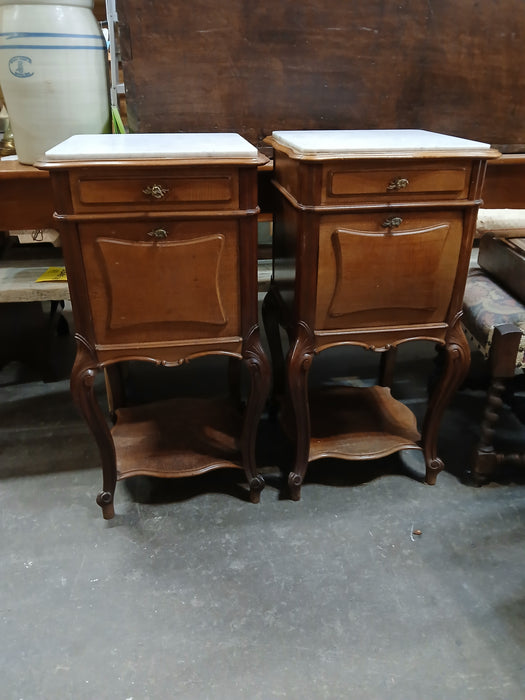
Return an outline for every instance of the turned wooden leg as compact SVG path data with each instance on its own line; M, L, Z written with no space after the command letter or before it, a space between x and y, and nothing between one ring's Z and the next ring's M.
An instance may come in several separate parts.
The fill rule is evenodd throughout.
M443 351L444 360L442 372L435 385L430 398L422 430L422 444L426 467L426 483L433 485L436 481L437 476L444 467L442 460L437 457L437 443L439 426L445 409L454 393L466 376L470 362L470 353L469 346L459 321L459 314L447 335Z
M72 396L88 425L97 443L101 457L103 474L103 488L97 497L97 503L102 508L104 519L110 519L114 517L114 507L113 503L117 477L115 448L110 430L96 399L94 391L94 381L99 368L82 338L77 337L77 352L70 380Z
M480 430L480 439L475 449L470 470L470 475L473 481L480 485L488 482L502 460L495 450L493 443L493 439L495 431L494 427L499 419L501 410L503 406L503 401L502 396L505 389L505 383L498 380L492 380L487 393L487 399Z
M495 431L495 426L499 418L504 403L502 398L508 382L514 375L516 359L522 334L521 329L512 324L504 324L494 328L489 357L491 380L487 395L487 400L482 421L479 441L475 449L467 474L475 483L480 484L488 482L493 473L497 471L498 466L504 462L511 461L518 463L522 461L519 455L508 455L498 454L494 448L493 439Z
M312 332L304 322L299 322L297 326L296 338L290 349L288 360L288 389L294 417L296 450L294 467L288 476L288 485L291 500L299 500L301 487L307 469L309 457L311 428L308 395L308 374L314 355L315 349Z
M252 503L258 503L260 499L260 493L264 487L264 479L256 470L256 460L255 455L257 432L260 419L270 389L270 367L260 341L259 327L254 325L245 341L243 349L243 360L248 370L250 377L250 388L244 417L241 441L241 449L243 464L248 480L250 491L250 499Z

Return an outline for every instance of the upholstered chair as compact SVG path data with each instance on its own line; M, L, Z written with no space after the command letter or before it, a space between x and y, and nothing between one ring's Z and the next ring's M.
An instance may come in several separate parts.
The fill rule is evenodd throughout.
M515 387L525 367L525 304L501 281L481 266L491 253L491 247L498 244L497 237L486 234L480 239L478 255L473 255L466 286L463 307L463 325L472 348L480 351L486 362L489 376L485 407L478 441L474 449L467 473L474 483L485 483L495 476L503 463L510 462L525 466L525 452L506 451L498 437L498 429L501 425L501 415L504 405L513 406ZM525 281L525 265L523 276Z

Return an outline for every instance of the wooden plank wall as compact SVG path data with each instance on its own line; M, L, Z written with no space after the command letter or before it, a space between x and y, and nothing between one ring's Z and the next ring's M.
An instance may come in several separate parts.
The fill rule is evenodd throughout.
M517 151L525 150L525 6L523 0L258 0L204 0L157 2L150 0L117 0L129 124L131 131L238 131L258 146L266 135L277 129L348 128L423 128L476 139Z

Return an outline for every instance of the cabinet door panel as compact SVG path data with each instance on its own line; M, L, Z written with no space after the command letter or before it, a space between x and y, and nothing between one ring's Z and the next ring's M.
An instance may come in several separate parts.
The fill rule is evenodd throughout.
M427 214L409 213L397 218L397 227L386 227L387 215L345 217L325 222L321 225L316 312L316 328L325 329L373 326L377 327L442 322L446 320L455 280L462 235L462 213L453 211Z
M239 335L239 284L237 234L237 222L211 222L136 223L108 225L92 224L80 233L90 305L97 344L162 342L183 339Z
M157 243L132 242L103 238L96 240L103 265L110 302L108 312L107 327L112 330L143 324L192 322L198 319L200 323L220 326L226 323L218 281L218 272L224 248L224 235L217 234L188 241ZM147 293L134 294L129 288L128 276L118 273L121 265L134 277L136 270L141 274L146 285Z

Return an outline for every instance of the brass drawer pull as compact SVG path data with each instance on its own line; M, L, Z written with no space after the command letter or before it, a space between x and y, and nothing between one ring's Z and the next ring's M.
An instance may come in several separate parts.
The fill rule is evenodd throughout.
M164 229L160 228L148 232L147 235L153 238L158 239L163 239L167 238L168 234L168 232Z
M398 227L402 224L403 220L401 217L399 217L393 216L395 217L390 217L385 220L382 224L383 229L384 228L388 228L389 229Z
M404 189L406 189L409 184L409 179L401 177L397 177L390 181L387 187L387 191L398 191Z
M169 191L169 189L157 184L153 184L152 186L149 186L143 189L143 193L156 199L162 199Z

